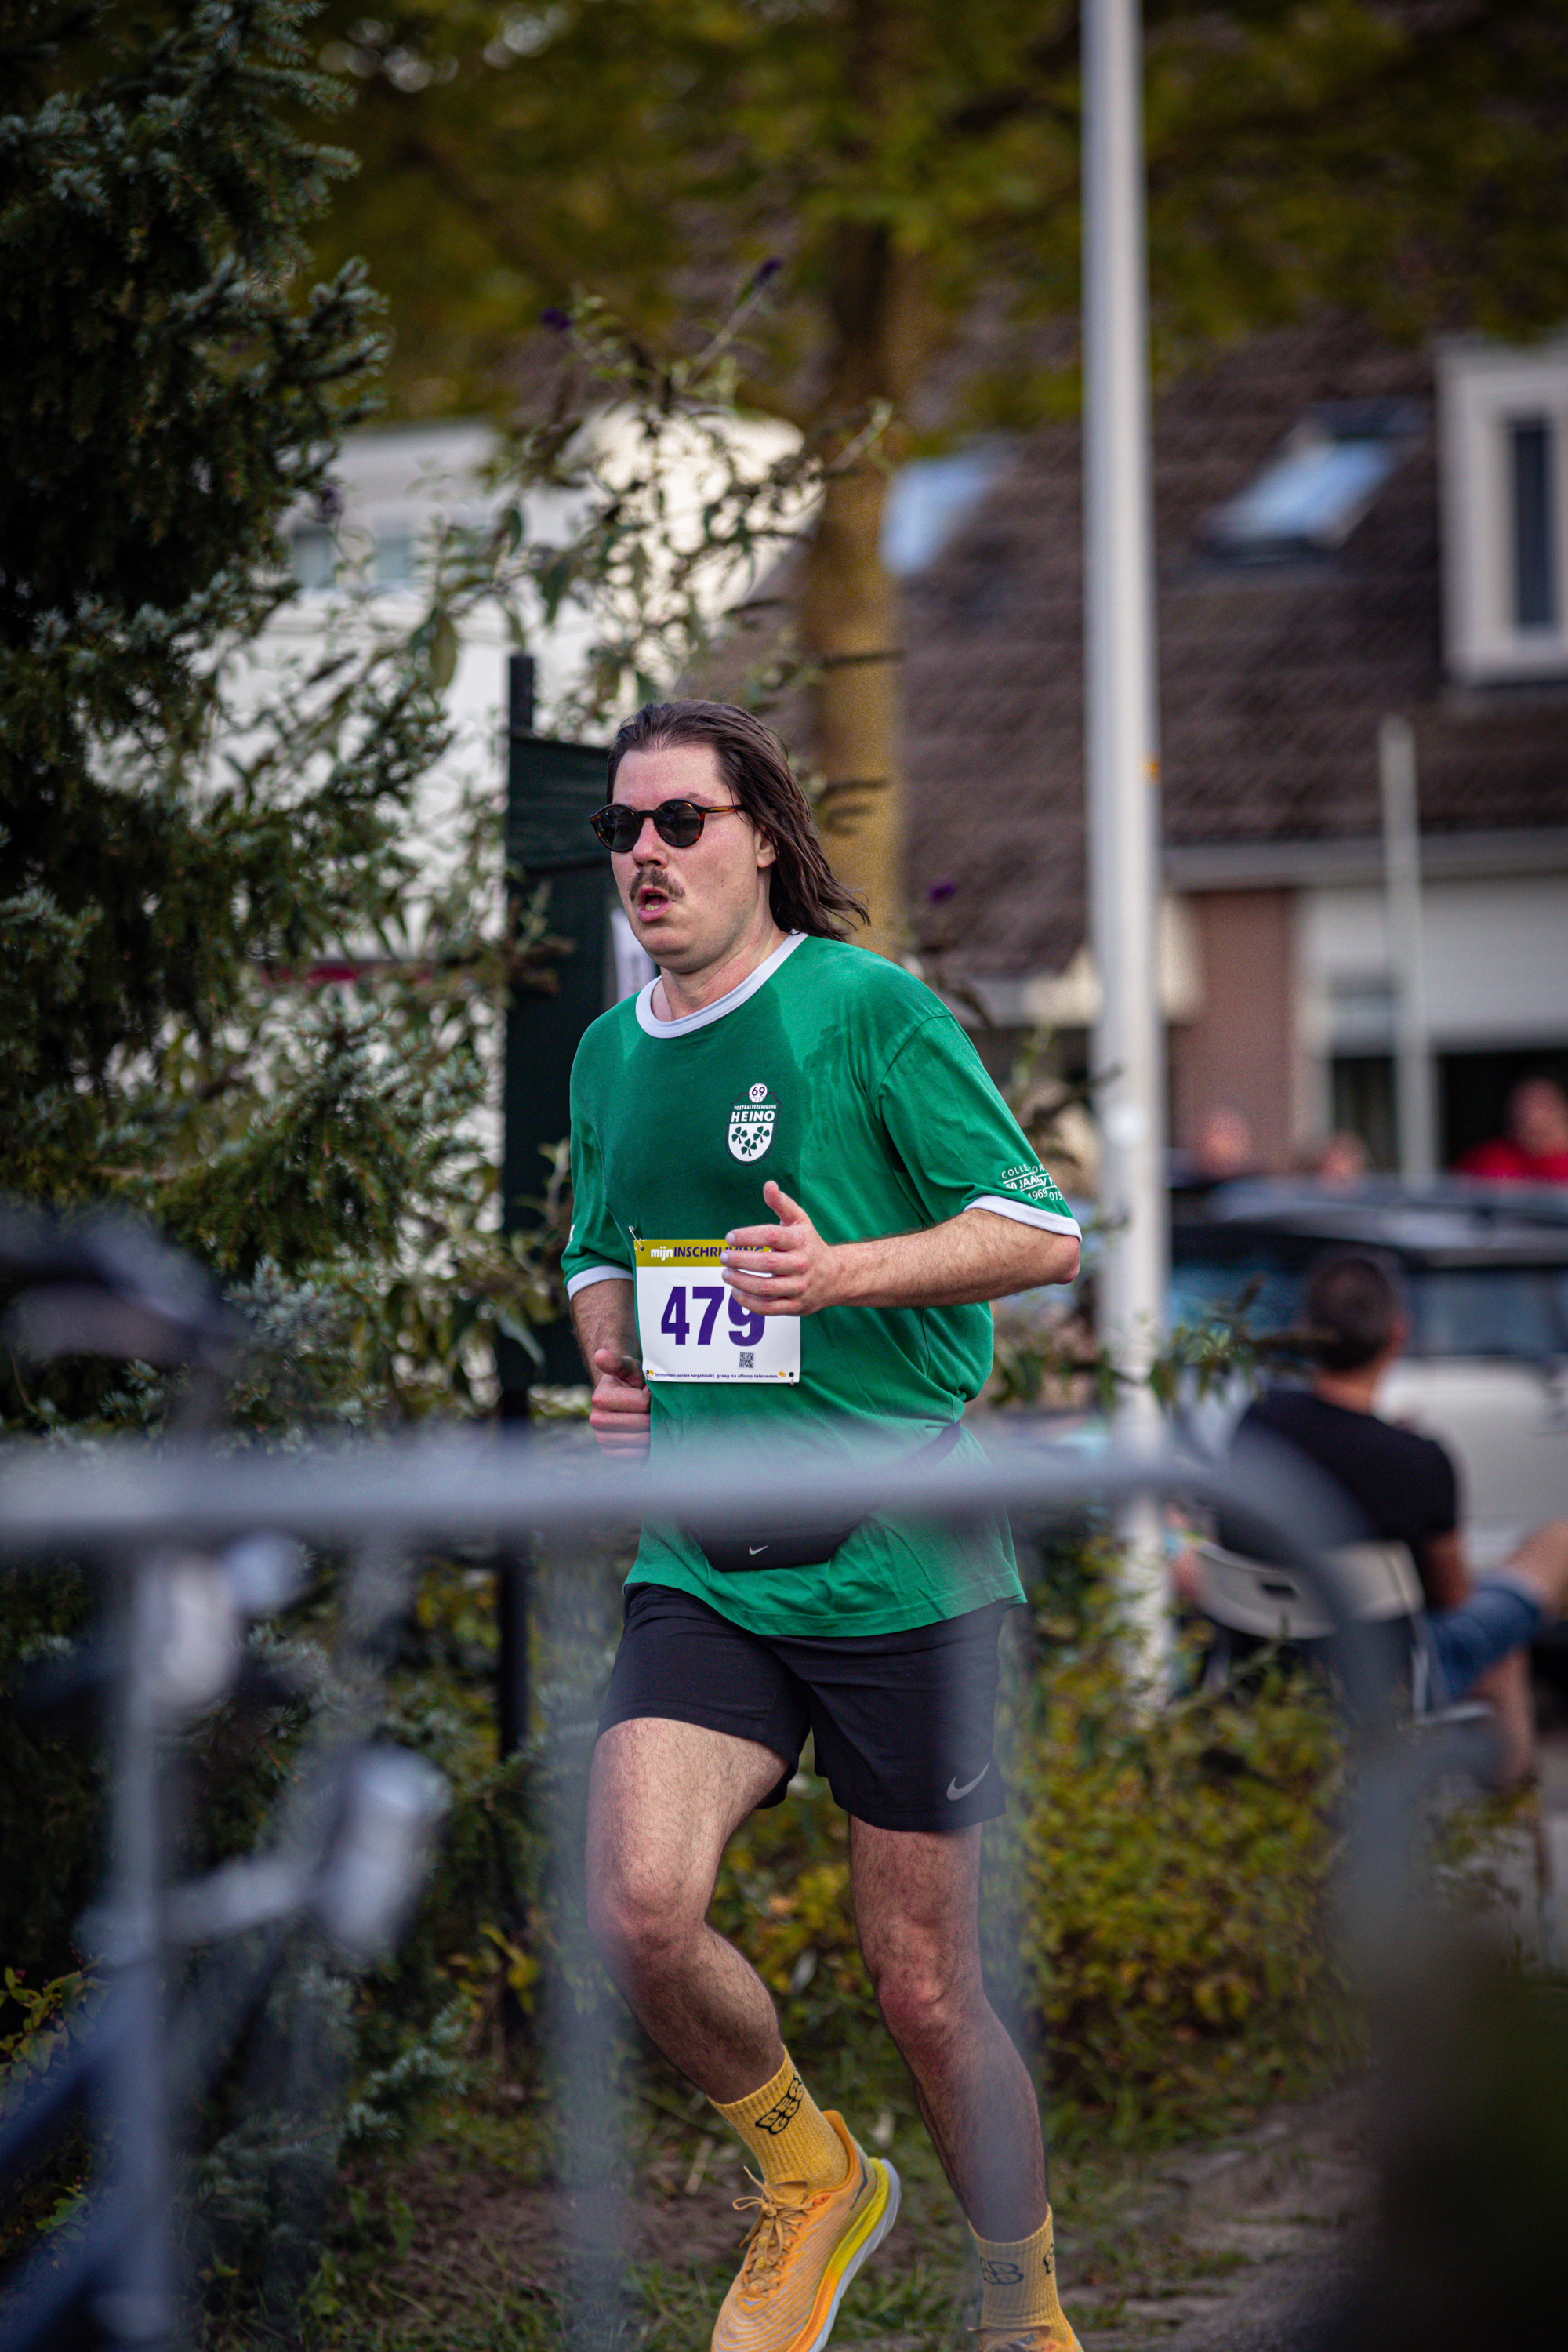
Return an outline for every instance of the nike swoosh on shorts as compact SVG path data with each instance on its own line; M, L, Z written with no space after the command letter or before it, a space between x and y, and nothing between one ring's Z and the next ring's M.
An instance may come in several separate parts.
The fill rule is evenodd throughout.
M990 1759L974 1778L961 1787L957 1783L956 1775L951 1780L946 1792L948 1801L956 1801L971 1793L984 1779L991 1768Z

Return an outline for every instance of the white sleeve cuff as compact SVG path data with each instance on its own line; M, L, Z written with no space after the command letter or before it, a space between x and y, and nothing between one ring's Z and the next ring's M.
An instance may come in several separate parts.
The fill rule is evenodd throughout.
M1049 1212L1012 1198L986 1195L973 1201L969 1206L986 1210L1037 1229L1081 1240L1081 1232L1077 1221L1072 1215Z
M634 1276L627 1269L607 1265L592 1265L583 1269L569 1278L566 1285L567 1295L570 1298L582 1290L599 1283L611 1280L631 1282Z

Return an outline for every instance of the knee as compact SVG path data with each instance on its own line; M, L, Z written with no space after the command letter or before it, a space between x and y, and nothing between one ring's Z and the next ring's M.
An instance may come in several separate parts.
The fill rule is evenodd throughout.
M618 1979L633 1979L653 1974L685 1948L701 1923L706 1905L679 1876L650 1866L645 1860L620 1856L591 1859L587 1885L587 1913L590 1936L604 1963Z
M1544 1523L1532 1530L1521 1543L1508 1563L1510 1569L1536 1584L1548 1609L1560 1613L1568 1604L1568 1517Z
M957 2031L969 2007L971 1991L962 1974L931 1951L903 1951L880 1962L870 1960L870 1971L879 2010L894 2041L906 2055L939 2049Z

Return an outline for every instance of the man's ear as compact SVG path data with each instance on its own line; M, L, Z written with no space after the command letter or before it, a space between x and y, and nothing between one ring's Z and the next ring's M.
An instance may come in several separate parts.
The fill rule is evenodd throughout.
M760 870L771 866L776 861L777 855L776 846L771 835L754 824L752 827L757 845L757 865Z

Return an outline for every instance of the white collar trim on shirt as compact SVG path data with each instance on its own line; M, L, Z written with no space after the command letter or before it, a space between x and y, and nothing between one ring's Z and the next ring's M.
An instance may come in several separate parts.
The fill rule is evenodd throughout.
M797 930L785 936L778 948L733 989L692 1014L671 1020L660 1020L652 1012L651 999L658 979L646 984L635 998L637 1019L645 1034L663 1040L689 1034L726 1016L761 989L807 935Z

